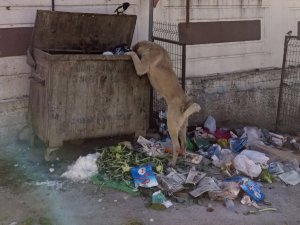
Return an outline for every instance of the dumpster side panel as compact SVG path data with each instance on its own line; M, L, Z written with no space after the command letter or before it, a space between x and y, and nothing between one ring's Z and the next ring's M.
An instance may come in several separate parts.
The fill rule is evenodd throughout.
M44 141L48 141L48 97L47 92L49 84L50 64L45 53L39 50L35 49L34 51L36 63L37 67L32 69L30 80L29 116L30 118L29 120L31 123L36 135Z
M148 80L146 76L142 78L137 76L131 60L100 60L92 56L90 60L77 60L78 56L74 55L74 60L53 60L50 84L49 101L51 105L49 121L49 144L57 145L64 140L128 134L139 134L144 133L148 127L150 93ZM61 56L51 56L55 59Z

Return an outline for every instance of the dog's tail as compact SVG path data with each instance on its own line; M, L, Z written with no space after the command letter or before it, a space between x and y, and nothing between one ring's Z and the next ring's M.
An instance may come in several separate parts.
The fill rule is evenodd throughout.
M187 106L186 110L183 113L185 119L186 119L191 115L196 112L199 112L201 109L200 105L196 103L189 103Z

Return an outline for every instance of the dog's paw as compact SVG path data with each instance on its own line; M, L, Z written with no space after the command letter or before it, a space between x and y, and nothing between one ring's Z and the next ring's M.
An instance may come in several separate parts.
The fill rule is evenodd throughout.
M125 52L124 55L129 55L130 56L136 54L134 52L130 51L129 52Z

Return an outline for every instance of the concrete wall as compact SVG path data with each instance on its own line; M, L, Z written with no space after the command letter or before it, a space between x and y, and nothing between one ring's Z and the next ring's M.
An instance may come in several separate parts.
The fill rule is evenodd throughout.
M204 122L208 115L212 115L217 121L217 126L254 125L270 129L274 129L278 101L281 70L277 69L273 69L269 70L264 70L260 71L254 70L242 72L226 74L220 74L188 79L187 82L187 94L200 104L202 108L201 112L195 115L191 118L191 122L198 123Z
M0 90L0 145L15 139L19 131L26 126L27 122L29 83L30 68L26 63L26 58L25 54L30 36L29 32L34 24L36 9L51 10L51 0L44 1L36 0L0 0ZM55 11L62 11L101 13L112 14L117 6L124 2L120 0L55 0ZM133 39L133 43L141 40L148 39L148 20L149 2L142 0L130 0L131 5L127 12L129 14L136 14L138 19ZM7 27L11 33L16 30L19 37L8 37ZM10 42L11 38L17 39ZM19 28L24 28L24 32Z

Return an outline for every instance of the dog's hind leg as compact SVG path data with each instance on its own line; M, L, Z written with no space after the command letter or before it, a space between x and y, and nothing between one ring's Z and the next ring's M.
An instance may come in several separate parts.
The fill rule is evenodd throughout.
M172 143L173 147L173 153L172 166L175 166L179 153L180 152L181 152L178 138L179 132L180 127L177 120L176 121L177 116L176 114L176 110L171 110L173 109L168 108L167 121L168 131L171 138Z
M181 153L184 157L186 153L186 136L188 121L188 119L186 119L181 127L180 131L179 132L180 143L181 149L180 155Z

